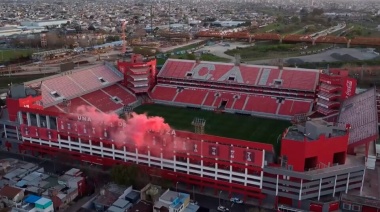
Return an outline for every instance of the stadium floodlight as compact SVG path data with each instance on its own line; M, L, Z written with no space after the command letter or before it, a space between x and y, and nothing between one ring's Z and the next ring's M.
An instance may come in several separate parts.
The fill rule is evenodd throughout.
M192 124L195 128L195 133L200 134L204 134L204 130L206 122L206 120L202 118L197 118L197 117L193 119Z

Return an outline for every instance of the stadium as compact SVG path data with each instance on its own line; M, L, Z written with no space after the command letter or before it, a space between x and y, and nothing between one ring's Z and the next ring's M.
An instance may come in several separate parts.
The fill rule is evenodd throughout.
M160 71L156 71L156 59L146 59L139 55L132 55L129 60L117 61L116 66L107 63L67 72L19 85L10 85L6 105L1 111L2 138L4 146L10 151L16 149L22 153L42 155L48 157L60 154L67 154L78 160L105 166L137 164L140 168L169 180L195 186L200 189L212 188L216 194L221 191L263 204L270 203L281 211L333 211L342 208L353 208L357 211L377 211L374 203L357 200L363 191L366 168L374 168L374 142L378 136L378 116L376 87L355 95L356 80L349 77L346 70L315 70L283 67L240 64L238 60L234 64L184 60L168 59ZM367 147L363 157L358 153L362 146Z

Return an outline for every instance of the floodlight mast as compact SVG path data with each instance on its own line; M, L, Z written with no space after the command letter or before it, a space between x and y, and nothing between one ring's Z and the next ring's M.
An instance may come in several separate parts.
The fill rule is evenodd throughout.
M125 54L126 52L126 43L127 45L126 40L126 31L125 33L126 29L126 26L128 22L129 21L124 21L122 24L122 54Z

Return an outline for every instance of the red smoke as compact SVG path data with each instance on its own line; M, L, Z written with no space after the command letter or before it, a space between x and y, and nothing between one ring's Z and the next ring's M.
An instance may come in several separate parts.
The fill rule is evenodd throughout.
M126 120L120 119L118 115L114 113L107 114L98 112L95 108L91 107L83 106L77 107L77 115L85 116L91 119L91 127L95 128L101 132L108 128L107 134L110 138L114 140L117 146L121 146L125 143L132 142L137 146L144 146L144 139L147 132L165 133L171 130L170 126L166 123L162 117L149 117L145 114L140 114L132 113L132 117Z

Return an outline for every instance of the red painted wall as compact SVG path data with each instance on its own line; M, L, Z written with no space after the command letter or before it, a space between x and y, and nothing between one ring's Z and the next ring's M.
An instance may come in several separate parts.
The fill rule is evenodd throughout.
M314 203L310 204L310 211L313 212L322 212L323 206L319 204L315 204Z
M41 100L42 98L42 96L32 97L33 96L28 96L28 97L17 99L7 98L6 100L6 104L8 109L9 117L10 121L15 121L17 118L17 112L20 111L20 108L29 108L41 110L43 109L43 107L35 104L36 102Z
M354 95L355 95L356 87L357 87L357 83L356 79L348 77L348 72L347 70L335 69L330 69L331 76L330 74L320 74L320 81L328 84L340 86L342 87L342 91L341 100L344 100Z
M311 157L317 157L317 163L329 164L333 164L333 159L334 153L341 152L346 152L348 144L348 135L342 136L341 137L327 138L323 135L321 135L319 140L311 141L296 141L282 138L281 149L281 156L286 155L288 159L288 165L293 165L293 170L298 171L304 171L305 159Z
M150 89L155 85L156 79L156 69L157 63L156 59L151 60L146 62L144 62L142 57L143 56L134 54L134 55L131 56L131 61L118 61L117 64L118 68L124 75L124 85L128 85L127 80L128 69L132 67L136 67L147 66L149 67L149 71L150 79L149 85Z

